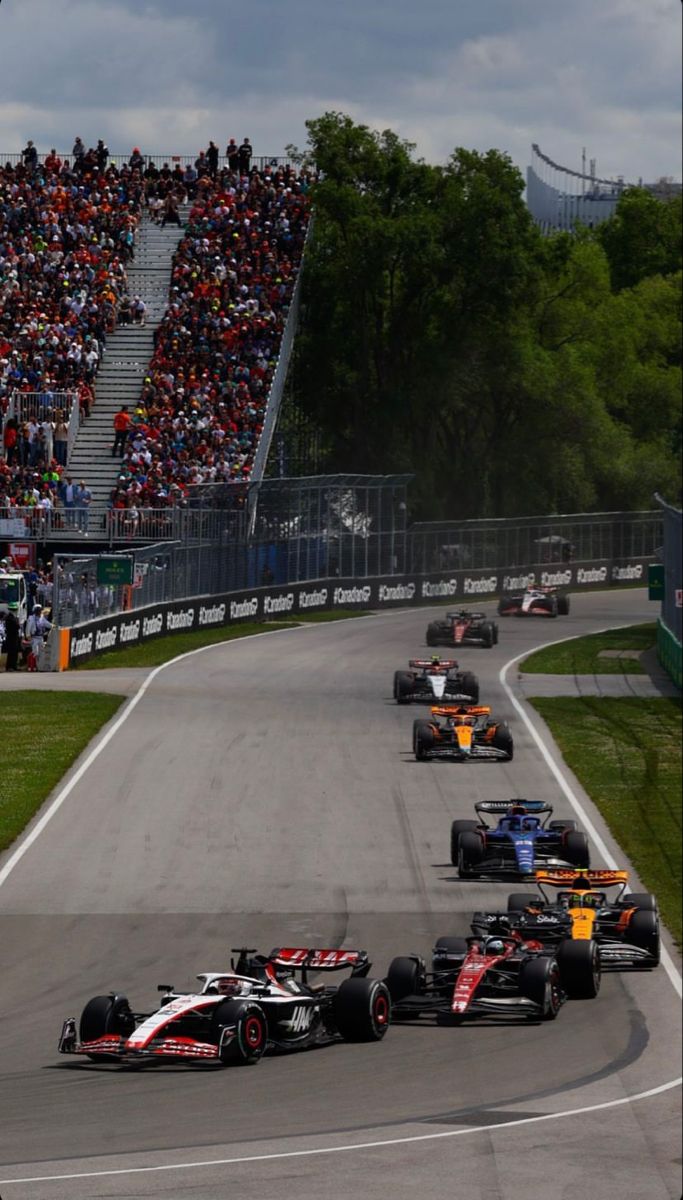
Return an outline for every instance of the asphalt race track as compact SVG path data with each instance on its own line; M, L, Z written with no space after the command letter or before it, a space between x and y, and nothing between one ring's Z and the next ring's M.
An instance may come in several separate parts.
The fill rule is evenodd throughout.
M367 948L380 976L395 953L429 952L436 935L467 932L472 909L504 906L509 885L459 882L449 860L449 821L471 814L474 800L521 796L551 799L559 817L576 815L498 679L501 667L529 646L614 625L653 618L644 590L573 596L571 616L556 621L503 619L498 647L463 649L459 661L480 675L482 700L510 720L516 740L513 763L415 763L410 730L419 706L397 707L390 696L393 671L424 650L427 612L414 610L294 630L214 647L161 670L134 709L0 887L0 1195L3 1200L80 1200L84 1197L169 1197L202 1200L281 1194L311 1200L454 1197L458 1200L515 1200L543 1194L544 1200L667 1200L680 1197L680 1090L666 1087L680 1071L679 1001L666 971L606 976L598 1000L567 1004L554 1024L484 1022L452 1029L425 1022L394 1025L380 1045L334 1047L266 1060L255 1068L164 1066L137 1070L71 1060L55 1054L62 1018L78 1014L89 996L116 988L141 1009L154 1004L158 982L191 988L195 972L226 967L230 947L245 944L267 951L279 944ZM592 818L615 857L623 859L590 805Z

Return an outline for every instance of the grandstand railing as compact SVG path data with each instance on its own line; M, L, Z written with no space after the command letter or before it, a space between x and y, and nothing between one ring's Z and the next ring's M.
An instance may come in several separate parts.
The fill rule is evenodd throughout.
M166 164L172 169L179 163L183 166L194 165L199 153L194 151L186 154L143 154L145 166L152 165L160 169ZM257 168L259 171L293 165L291 157L278 155L252 155L250 169ZM14 167L23 161L22 153L13 152L11 153L0 153L0 168L8 164ZM130 152L126 154L109 154L107 165L112 165L118 168L129 164ZM63 163L67 159L72 165L74 156L70 151L58 151L57 154ZM228 166L228 156L220 154L218 162L218 170ZM39 152L39 165L43 162L49 151Z
M33 419L42 421L47 418L52 419L57 411L62 410L68 428L67 449L67 464L71 455L80 424L80 408L78 395L75 391L23 392L15 389L10 393L7 408L2 420L2 433L9 418L15 418L20 426Z

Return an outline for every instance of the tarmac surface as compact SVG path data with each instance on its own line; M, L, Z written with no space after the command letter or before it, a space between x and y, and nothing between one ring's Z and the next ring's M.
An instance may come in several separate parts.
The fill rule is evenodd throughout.
M89 996L115 989L128 995L134 1008L152 1007L160 981L190 988L195 973L226 966L231 946L319 945L366 948L380 976L395 954L417 951L428 956L435 936L467 932L472 909L504 907L511 885L460 881L447 858L450 820L471 814L474 800L526 796L551 800L557 817L574 815L568 793L584 806L604 850L628 866L590 802L560 762L535 714L520 718L522 694L515 664L501 680L502 669L519 655L550 640L653 618L644 590L575 595L570 616L553 621L504 620L497 648L462 650L460 662L480 675L482 700L512 724L516 751L512 763L415 763L410 732L418 708L397 707L390 698L393 671L424 651L427 613L414 610L275 633L214 646L154 673L143 695L100 735L101 753L86 752L49 820L0 858L0 1044L0 1194L3 1200L81 1200L85 1197L160 1197L245 1200L285 1190L300 1199L454 1197L460 1200L560 1200L590 1190L591 1200L676 1200L680 1195L680 1018L675 969L605 976L598 1000L566 1004L555 1023L482 1022L451 1029L423 1021L394 1025L380 1045L339 1045L288 1057L269 1057L253 1069L162 1067L138 1070L73 1061L55 1054L62 1019L79 1013ZM30 686L103 690L102 671L30 678ZM135 691L148 672L106 672L112 691Z

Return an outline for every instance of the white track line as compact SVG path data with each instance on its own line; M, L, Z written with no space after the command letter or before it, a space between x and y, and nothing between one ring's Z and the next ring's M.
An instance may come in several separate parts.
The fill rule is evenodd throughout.
M545 740L530 718L524 706L514 694L506 679L507 673L511 667L537 650L572 640L584 635L576 635L576 637L559 639L522 652L506 663L499 672L499 680L513 706L524 722L548 766L560 787L607 866L611 870L621 869L619 864L596 828L587 811L569 784L560 768L552 756ZM661 964L668 976L679 998L683 997L683 978L665 946L661 947ZM597 632L606 632L610 630L602 630Z
M257 1155L142 1167L137 1167L58 1175L9 1179L0 1179L0 1185L22 1184L111 1177L147 1173L187 1170L257 1162L261 1163L296 1158L310 1157L412 1144L467 1136L484 1133L490 1136L502 1130L543 1122L583 1115L624 1105L651 1098L680 1086L683 1080L679 1077L664 1084L637 1094L578 1108L531 1117L521 1118L496 1124L360 1143Z

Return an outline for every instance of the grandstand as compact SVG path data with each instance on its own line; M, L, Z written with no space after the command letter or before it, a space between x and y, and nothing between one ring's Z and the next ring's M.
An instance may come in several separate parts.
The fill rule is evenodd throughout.
M196 485L247 481L262 475L293 336L297 279L308 225L310 177L285 160L252 157L247 138L237 155L200 154L194 161L176 156L111 156L102 142L88 151L77 141L71 154L38 155L33 148L4 159L0 171L0 411L4 430L0 458L0 518L26 519L28 536L38 514L54 534L60 530L63 484L68 472L84 477L96 507L107 503L112 511L163 509L181 504ZM131 419L120 462L112 459L112 417L126 403ZM68 525L70 535L97 532L81 519Z

